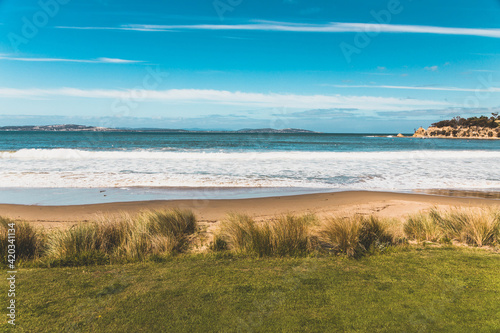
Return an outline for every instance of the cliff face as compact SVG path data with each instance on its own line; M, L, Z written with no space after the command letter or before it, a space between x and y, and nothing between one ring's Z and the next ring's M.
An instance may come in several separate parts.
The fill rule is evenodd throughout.
M477 138L492 139L496 139L500 138L500 127L495 128L491 128L475 126L466 127L460 126L455 128L448 126L439 128L435 127L430 127L426 130L421 127L414 133L413 137L423 137L446 138Z

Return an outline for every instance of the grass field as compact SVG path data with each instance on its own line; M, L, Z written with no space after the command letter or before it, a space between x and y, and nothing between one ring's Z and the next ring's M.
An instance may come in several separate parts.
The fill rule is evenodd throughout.
M207 255L179 255L158 262L148 261L126 264L56 268L20 268L17 275L17 332L314 332L500 332L500 254L475 248L421 246L395 249L387 253L354 259L343 256L333 256L290 258L262 258L235 256L228 253ZM7 304L7 282L3 278L0 283L0 304ZM0 331L10 331L3 318Z

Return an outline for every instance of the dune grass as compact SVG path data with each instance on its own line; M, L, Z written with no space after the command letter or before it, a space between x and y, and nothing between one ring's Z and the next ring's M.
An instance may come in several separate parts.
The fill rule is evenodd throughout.
M443 233L450 239L454 239L475 246L496 245L500 240L500 211L495 209L459 208L443 211L431 210L430 214L435 222L441 229Z
M475 246L493 246L500 243L500 210L492 208L454 208L446 210L431 209L428 213L419 213L408 218L404 225L404 230L408 238L420 241L451 241L453 240Z
M194 233L197 227L196 218L192 211L173 209L174 210L144 212L139 215L134 227L128 233L123 244L123 247L118 249L123 251L126 257L137 258L141 259L145 256L150 255L171 254L175 252L181 252L186 249L188 236Z
M442 230L437 223L435 216L431 210L431 213L420 212L409 216L408 217L403 227L405 235L410 239L420 241L430 241L434 242L440 240L442 236Z
M395 236L389 230L389 223L385 220L372 216L367 217L359 215L350 215L352 216L342 217L338 216L327 219L320 230L320 234L325 246L335 253L341 254L345 254L352 257L359 256L367 252L386 247L395 244Z
M358 216L352 217L332 217L325 222L320 232L322 237L326 241L326 245L332 249L335 253L343 253L349 256L354 256L359 249L359 239L361 231L361 226L362 218Z
M46 245L45 240L45 236L41 229L35 227L27 222L21 221L15 221L11 219L0 217L0 249L2 249L0 259L0 263L6 263L8 254L8 230L11 229L8 224L14 224L15 236L15 243L14 241L15 249L16 261L19 262L36 259L41 255L42 255Z
M279 256L285 256L289 255L294 256L299 255L303 255L309 252L313 249L313 238L311 235L310 227L317 223L317 218L313 215L309 214L300 216L289 215L283 215L272 221L271 225L271 229L273 253Z
M500 209L455 208L447 210L434 209L409 216L404 221L357 215L333 216L322 221L313 215L296 216L291 214L278 216L258 223L248 215L232 213L220 224L220 229L211 242L207 253L225 251L229 253L265 257L277 257L338 254L358 258L367 254L384 251L392 246L404 243L410 240L450 243L454 241L473 246L496 246L500 244ZM136 215L102 215L91 222L78 224L68 229L44 231L22 221L14 221L0 217L0 245L3 250L1 259L4 264L7 258L7 237L8 223L16 223L17 264L49 266L78 266L136 261L142 261L189 251L194 246L192 240L196 239L197 221L192 211L173 209L161 211L146 211Z
M167 255L184 250L187 243L187 237L196 231L196 218L191 211L175 210L141 212L136 217L125 214L118 216L100 216L96 221L78 224L66 230L58 230L50 234L47 240L47 257L56 263L72 265L72 260L77 262L81 260L88 261L88 257L93 258L98 261L121 260L141 260L153 255Z
M284 215L269 221L257 222L247 215L241 214L229 214L222 224L220 232L214 239L212 249L224 249L228 248L236 253L251 254L259 256L298 256L305 255L315 252L321 253L330 252L352 256L359 256L374 250L381 250L396 243L396 238L390 230L388 221L379 219L373 216L367 217L356 215L344 217L332 217L326 220L319 228L315 228L319 223L317 218L313 215L296 216L292 215Z
M223 242L227 243L229 249L238 253L249 254L256 255L260 257L267 256L298 256L308 254L312 249L310 227L317 219L312 215L305 215L301 216L287 215L280 216L271 220L258 223L253 220L250 216L243 214L230 213L222 223L220 233L216 236L216 240L220 245ZM213 248L218 247L214 245Z

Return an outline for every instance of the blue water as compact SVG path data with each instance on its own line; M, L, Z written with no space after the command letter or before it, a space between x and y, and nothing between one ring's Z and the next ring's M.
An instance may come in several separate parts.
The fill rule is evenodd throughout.
M364 134L259 134L207 133L158 133L136 132L0 132L0 150L9 151L24 149L55 149L62 148L100 151L119 150L135 150L140 149L165 151L163 150L180 151L196 150L201 151L230 151L234 152L255 151L301 151L362 152L418 150L500 150L500 140L470 140L402 138Z

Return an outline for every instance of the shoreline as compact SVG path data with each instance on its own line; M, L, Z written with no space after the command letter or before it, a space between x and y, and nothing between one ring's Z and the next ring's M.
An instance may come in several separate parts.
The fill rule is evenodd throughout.
M201 187L179 186L129 186L127 187L94 187L90 188L68 187L0 187L0 204L6 204L32 206L74 206L104 204L112 204L132 202L167 201L178 200L196 200L247 199L268 198L284 196L289 196L346 192L380 192L410 194L422 194L454 197L500 199L500 189L469 189L437 188L385 190L371 189L341 188L313 187L271 187L225 186Z
M320 217L324 217L336 214L349 214L353 213L367 215L372 214L383 217L400 218L432 207L447 208L458 206L471 207L500 206L500 200L489 198L477 198L410 193L381 192L373 191L345 191L341 192L320 193L245 199L160 200L138 201L80 205L56 206L42 206L7 204L0 204L0 216L27 221L48 228L68 227L79 222L87 222L93 220L97 214L119 214L124 213L135 214L143 210L156 210L172 208L191 209L196 215L201 225L211 226L224 218L228 212L237 212L249 214L258 219L289 213L296 214L314 213Z

